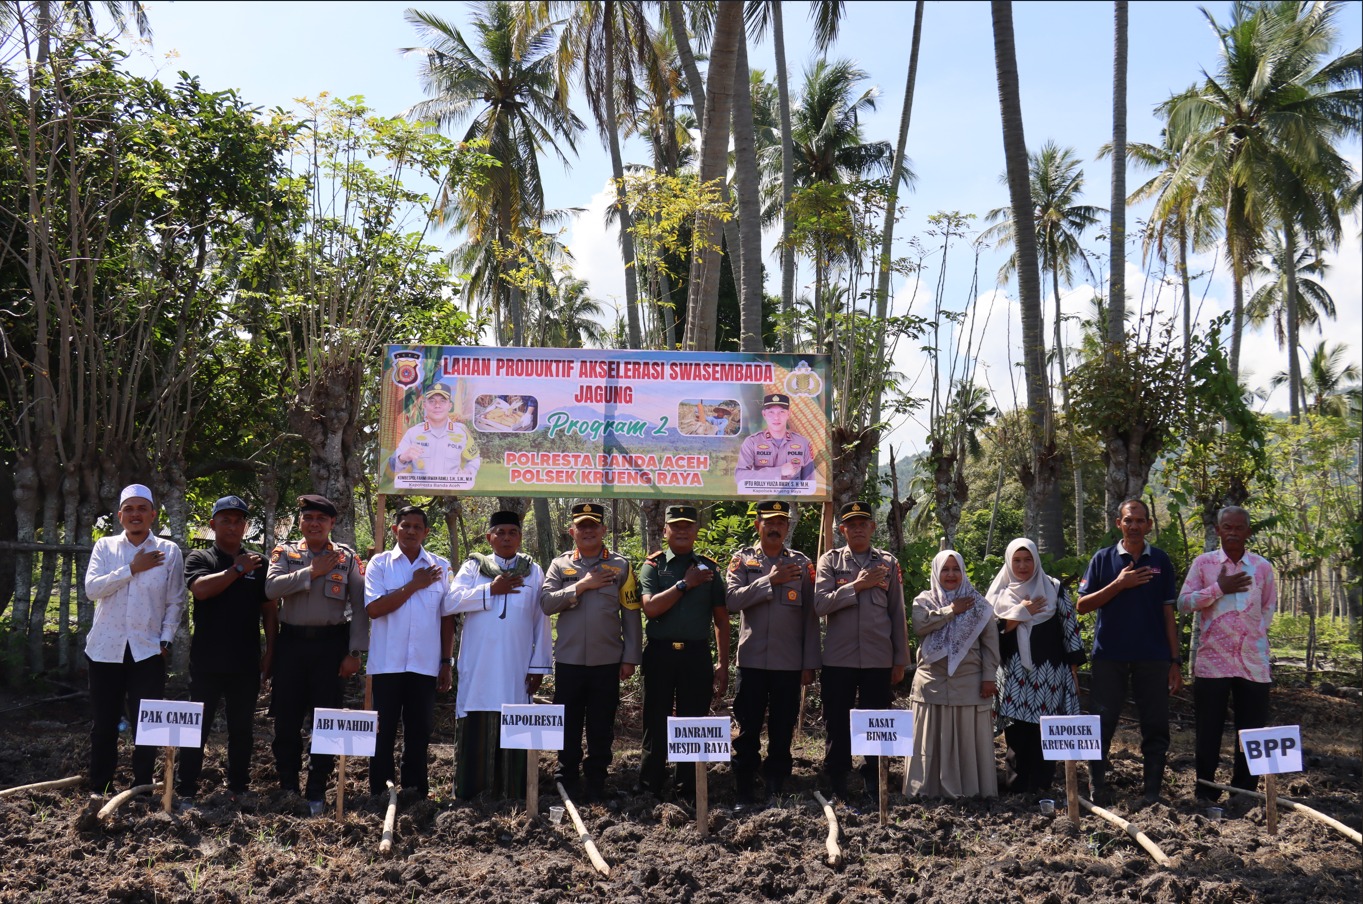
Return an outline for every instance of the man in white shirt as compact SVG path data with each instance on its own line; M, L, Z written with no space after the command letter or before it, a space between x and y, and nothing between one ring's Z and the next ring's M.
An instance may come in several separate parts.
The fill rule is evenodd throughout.
M504 704L526 704L552 668L552 645L549 617L540 609L539 598L544 579L540 565L518 552L521 544L521 519L517 513L504 511L491 515L487 536L493 555L474 553L463 564L450 585L451 612L466 615L458 659L457 735L455 795L466 800L486 791L512 798L524 795L526 752L499 749L500 708Z
M424 798L429 794L428 751L434 724L435 693L450 691L455 620L448 597L449 561L423 548L430 528L423 508L407 506L396 511L392 528L398 547L375 556L368 562L365 578L365 607L372 621L368 665L378 723L376 750L369 767L371 793L380 794L395 776L394 749L400 720L404 736L401 784L405 797Z
M122 489L117 515L123 532L97 540L90 557L85 582L86 595L94 601L95 613L86 644L93 717L89 774L90 789L96 793L113 793L117 755L119 717L126 711L135 715L143 698L161 698L165 690L165 664L184 607L185 587L182 553L176 543L152 535L157 515L150 488L135 483ZM152 784L157 751L153 746L137 746L132 757L134 786Z

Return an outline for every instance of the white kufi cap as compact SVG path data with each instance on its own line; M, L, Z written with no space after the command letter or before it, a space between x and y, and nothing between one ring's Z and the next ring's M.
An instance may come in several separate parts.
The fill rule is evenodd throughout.
M127 486L121 491L119 499L119 508L130 498L137 497L143 498L154 504L153 496L151 491L147 486L140 484L132 484Z

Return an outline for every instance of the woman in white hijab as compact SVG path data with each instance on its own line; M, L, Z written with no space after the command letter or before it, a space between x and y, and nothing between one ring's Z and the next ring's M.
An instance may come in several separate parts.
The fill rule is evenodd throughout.
M1027 538L1013 540L1006 549L1003 568L998 572L987 594L1002 631L1000 647L1002 662L998 670L998 712L1005 721L1006 754L1005 787L1009 792L1030 793L1050 788L1055 778L1055 762L1044 760L1041 750L1040 723L1041 716L1078 714L1079 710L1077 667L1086 660L1074 609L1065 590L1043 571L1035 544Z
M906 794L959 798L965 796L995 797L998 791L993 742L992 711L999 654L999 640L993 609L968 580L961 555L951 550L939 552L932 562L931 589L918 595L912 605L912 626L921 643L911 694L914 717L914 752L906 779Z

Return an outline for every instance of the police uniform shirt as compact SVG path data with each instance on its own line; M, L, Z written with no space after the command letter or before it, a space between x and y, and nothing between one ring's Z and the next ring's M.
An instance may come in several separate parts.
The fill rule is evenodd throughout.
M784 547L777 556L768 557L758 545L743 548L731 559L725 579L727 611L740 613L740 631L737 655L738 667L774 670L812 670L820 667L819 633L818 618L814 608L813 563L803 554ZM800 579L782 584L773 584L769 577L772 566L792 563L802 566Z
M272 599L282 599L279 623L302 627L335 625L350 621L349 650L366 650L368 646L369 619L364 607L364 569L355 551L346 545L329 543L315 555L305 540L277 545L272 552L265 586L266 594ZM313 557L334 550L341 552L341 558L328 573L313 580L310 570Z
M448 420L443 427L437 428L423 420L407 430L400 441L394 453L393 464L395 470L415 475L448 476L460 473L464 465L464 453L468 444L468 435L466 429L452 430L456 422ZM409 462L402 461L402 456L414 450L417 456Z
M748 437L741 445L735 472L735 480L810 480L815 472L811 446L808 439L796 433L788 433L781 439L773 438L768 430ZM789 477L781 477L780 470L786 463L793 463L799 466L795 474Z
M846 547L829 551L819 558L815 580L815 607L818 614L827 618L822 656L822 666L857 668L888 668L909 665L906 620L901 572L897 561L890 553L874 548L859 556ZM888 589L877 586L858 592L852 586L861 570L881 563L888 567Z
M641 605L637 586L629 560L603 547L599 556L583 557L576 548L555 558L548 567L538 603L546 615L557 615L554 661L572 665L593 666L625 663L637 665L641 662L642 634ZM617 576L616 582L586 590L579 596L575 592L575 584L598 566L612 570Z
M684 578L691 564L703 564L716 573L712 581L690 588L666 613L647 619L646 632L649 641L686 642L708 641L713 623L713 608L725 608L725 589L717 564L711 559L693 552L683 555L676 554L669 548L650 555L640 570L639 577L642 595L649 596L666 591Z

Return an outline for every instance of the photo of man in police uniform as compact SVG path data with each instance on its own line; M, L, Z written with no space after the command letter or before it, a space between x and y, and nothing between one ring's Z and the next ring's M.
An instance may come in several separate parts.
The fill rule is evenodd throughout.
M472 485L481 462L466 424L450 419L454 405L451 385L442 381L429 386L423 393L421 401L423 419L405 432L389 462L395 474L395 485L400 488L443 487Z
M790 396L782 393L771 393L764 396L762 412L767 429L746 438L740 448L735 474L737 488L739 493L797 495L814 493L815 465L812 445L807 437L787 431L791 402Z

